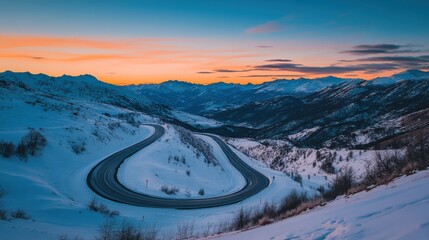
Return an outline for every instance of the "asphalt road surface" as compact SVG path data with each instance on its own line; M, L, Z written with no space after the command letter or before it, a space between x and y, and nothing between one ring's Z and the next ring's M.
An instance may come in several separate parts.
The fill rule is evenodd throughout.
M269 185L269 179L259 172L249 166L244 162L219 138L215 136L207 134L205 135L212 138L221 148L233 166L242 174L246 181L245 186L239 191L226 195L217 197L197 199L176 199L157 197L148 195L130 190L120 183L117 177L117 173L120 166L126 159L140 150L154 142L164 135L165 131L162 126L153 124L149 125L155 128L155 133L148 138L125 149L119 151L107 157L95 166L89 173L87 177L87 184L94 192L103 197L116 202L137 206L159 208L192 209L207 208L228 205L242 201L258 193L264 189Z

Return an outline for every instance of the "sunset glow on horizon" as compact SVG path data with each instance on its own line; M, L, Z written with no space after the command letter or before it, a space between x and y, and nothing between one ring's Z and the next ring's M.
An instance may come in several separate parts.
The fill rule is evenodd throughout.
M175 2L149 3L134 1L121 3L109 1L103 6L94 1L77 10L82 1L64 2L41 1L37 5L23 1L6 2L0 11L0 71L28 71L56 76L66 74L72 75L91 74L103 81L120 85L146 83L157 83L173 79L204 84L216 82L259 83L276 79L313 78L330 75L341 77L370 79L380 76L385 76L412 68L429 70L429 33L416 23L429 21L428 17L420 7L429 5L420 0L401 15L394 18L390 14L391 8L402 8L406 1L395 1L381 9L362 11L367 6L365 2L325 4L319 1L311 7L285 1L274 1L269 4L261 2L249 6L237 3L226 5L228 9L222 9L220 3L205 3L191 2L181 5ZM305 11L318 11L320 16L303 15ZM19 8L21 14L14 18L9 13ZM384 14L391 21L383 20L374 14ZM355 23L358 17L362 23Z

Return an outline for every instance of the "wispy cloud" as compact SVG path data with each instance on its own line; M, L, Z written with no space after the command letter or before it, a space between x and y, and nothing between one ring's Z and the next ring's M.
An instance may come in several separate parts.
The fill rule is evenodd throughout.
M377 62L388 62L407 63L428 63L429 61L429 55L424 55L420 56L388 56L376 57L362 58L354 60L355 61Z
M408 68L427 69L429 68L429 55L422 55L420 56L387 56L373 57L361 58L353 60L344 60L341 62L346 62L351 63L349 62L371 63L376 63L393 64L397 66L397 68L401 68L406 69Z
M248 69L237 70L233 69L216 69L212 71L215 71L213 72L226 73L231 73L244 72L248 72L252 70Z
M206 71L200 71L196 73L200 74L211 74L214 72Z
M279 63L277 64L270 64L255 66L254 69L268 71L284 71L297 72L307 74L342 74L359 71L372 72L370 73L388 70L393 70L398 68L396 64L361 64L341 66L306 66L301 64L287 63Z
M374 45L358 45L349 50L342 51L339 53L345 53L355 55L359 55L380 54L388 54L407 53L415 53L423 51L419 49L415 49L416 45L407 45L385 44L376 44Z
M253 34L260 34L267 33L278 32L282 30L282 27L278 22L274 21L268 21L270 22L263 23L263 24L252 27L249 28L245 30L246 33Z
M291 77L303 77L303 75L291 74L252 74L254 75L250 75L238 76L241 78L274 78Z
M266 62L292 62L292 60L286 59L268 59L270 60L266 60Z

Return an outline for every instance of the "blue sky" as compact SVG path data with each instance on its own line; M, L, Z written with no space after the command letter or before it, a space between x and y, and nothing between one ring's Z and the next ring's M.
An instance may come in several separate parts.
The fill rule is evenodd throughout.
M231 49L243 51L248 49L248 66L261 64L262 59L279 58L291 58L303 65L320 66L331 66L341 60L351 60L352 56L338 53L359 45L394 44L400 46L413 46L415 50L419 49L419 54L407 52L411 56L427 54L423 52L429 45L429 31L427 25L429 21L429 1L410 0L406 1L393 0L389 1L324 1L320 0L280 1L108 1L57 1L49 0L27 1L20 0L8 1L1 0L0 17L0 34L7 36L41 36L57 38L75 38L102 41L155 38L162 39L177 39L172 45L186 48L197 47L191 50L207 51L211 50L230 51ZM275 49L266 49L260 59L256 59L261 50L249 49L256 46L267 46ZM241 65L237 62L229 64L232 68L245 67L245 61L240 61ZM211 70L209 65L200 69L207 72ZM148 81L150 76L142 73L141 77ZM186 76L195 70L193 65ZM34 45L32 50L27 55L34 55ZM25 68L25 64L21 63L19 69ZM107 76L96 71L95 75ZM325 60L321 59L321 54L326 56ZM191 80L196 81L197 74ZM157 82L163 77L156 77ZM295 45L298 50L293 51ZM319 46L318 50L312 47ZM279 51L285 55L280 56ZM137 74L132 77L137 79ZM230 66L218 66L224 68ZM307 45L309 50L305 51Z

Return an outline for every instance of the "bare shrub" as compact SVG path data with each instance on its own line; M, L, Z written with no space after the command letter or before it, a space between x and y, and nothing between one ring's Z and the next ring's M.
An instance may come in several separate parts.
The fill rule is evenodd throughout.
M9 142L0 141L0 156L1 154L4 158L8 158L13 155L15 149L15 145L13 143Z
M11 217L18 219L30 219L30 218L24 210L20 209L16 210L12 212L11 213Z
M141 125L141 122L137 120L136 119L136 113L131 112L129 113L121 113L114 116L116 117L123 120L129 124L137 128Z
M98 232L98 236L95 238L98 240L114 240L115 238L115 230L116 222L114 219L110 218L106 218L104 222L101 224L97 230Z
M0 220L6 221L7 219L8 221L7 212L7 211L3 209L0 209Z
M140 229L139 229L129 223L129 222L123 221L119 229L115 232L115 239L120 240L124 239L125 240L143 240L143 235Z
M83 238L79 236L71 236L64 234L62 235L60 235L58 239L61 240L83 240Z
M223 220L223 221L218 222L214 231L215 234L218 234L234 230L232 226L232 221L227 220Z
M274 221L273 220L265 216L264 216L258 220L258 224L259 226L263 226L269 224L270 224Z
M195 135L191 132L182 127L176 125L172 125L177 132L182 143L183 143L194 148L197 152L198 157L200 152L205 158L204 162L208 164L212 164L215 166L219 165L218 161L215 157L213 151L212 146L207 143L199 138L194 136Z
M86 149L86 142L80 139L79 140L73 141L69 141L69 143L73 152L76 154L79 154L85 151Z
M293 189L288 196L285 197L281 202L278 210L278 214L282 214L292 210L299 206L301 203L308 200L307 194L305 192L301 193L299 193L294 189Z
M186 239L191 238L194 234L194 227L195 225L193 221L191 222L188 221L184 223L178 225L176 231L176 238L179 239Z
M276 217L277 213L277 205L273 202L271 203L265 202L263 207L262 210L263 216L267 217L268 218L272 218Z
M299 183L301 186L301 187L303 186L302 183L303 185L302 180L303 180L301 175L299 173L295 172L296 173L292 173L291 177L294 181Z
M46 146L47 142L46 138L38 131L32 128L30 128L29 132L22 138L22 142L24 143L28 150L28 153L33 156L40 152Z
M117 216L119 215L119 211L115 210L110 210L107 205L106 205L103 203L98 203L96 199L94 197L88 205L88 209L95 212L98 212L107 216L114 217L112 216Z
M304 201L296 208L291 212L293 216L298 215L305 211L312 209L317 206L320 206L325 200L325 199L321 197L317 197L312 199L306 199L308 200Z
M179 193L179 189L175 187L169 187L165 185L164 184L161 188L161 191L167 194L168 195L175 195L178 191Z
M335 169L333 165L333 158L327 157L323 163L322 164L320 168L324 171L329 174L333 174L335 173Z
M22 140L18 145L16 149L16 154L20 159L25 160L27 159L27 149L25 144Z
M150 227L148 227L143 229L142 232L142 239L145 240L154 240L158 239L159 232L158 229L154 226Z
M201 196L205 195L205 191L202 187L198 192L199 195Z
M98 212L98 203L94 197L88 205L89 210L96 212Z
M207 237L211 235L214 228L214 224L210 222L209 221L206 225L202 226L202 230L201 232L202 236L206 238Z
M97 230L98 232L97 240L153 240L158 239L158 231L155 227L142 230L141 227L137 227L126 221L123 221L120 225L114 219L110 218L106 218L104 222L101 224Z
M330 185L330 189L329 190L325 192L324 197L329 200L335 199L337 196L342 195L347 193L347 191L353 187L355 183L354 179L354 175L355 175L353 170L351 167L347 167L340 172L331 183Z
M240 209L233 218L232 223L232 228L235 230L241 230L250 225L251 221L251 215L252 211L250 208L246 208L242 207Z

